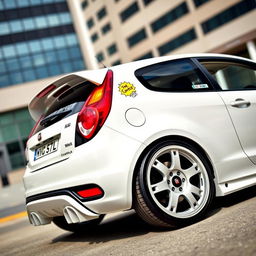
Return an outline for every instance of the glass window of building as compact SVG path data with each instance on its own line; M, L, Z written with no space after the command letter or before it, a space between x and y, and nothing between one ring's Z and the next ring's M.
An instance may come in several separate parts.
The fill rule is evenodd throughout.
M193 0L196 7L198 7L206 3L207 2L212 1L210 0Z
M172 9L162 16L156 20L152 23L151 24L151 28L154 33L155 33L168 25L172 23L183 16L189 12L188 9L187 4L188 3L184 2L183 3Z
M132 35L127 39L128 45L131 48L135 46L135 45L139 43L143 40L147 38L147 35L145 30L144 28L140 30L139 31Z
M92 42L96 42L99 38L98 35L99 34L95 32L91 37Z
M133 16L131 15L133 15L139 11L139 7L137 3L138 2L135 2L133 3L120 13L120 17L122 22L124 22L131 17Z
M144 5L146 6L152 2L156 0L143 0Z
M110 23L108 23L102 27L101 30L103 35L109 32L112 28Z
M84 9L88 7L88 0L83 0L81 5L82 7L82 9Z
M98 20L100 20L104 18L107 14L107 11L105 7L104 7L97 12L97 16Z
M17 8L30 7L39 6L43 4L52 4L61 2L65 2L67 0L15 0L6 0L3 5L3 0L1 0L0 5L0 10L9 10Z
M24 167L26 163L24 151L26 144L27 139L30 132L34 124L34 122L31 118L27 109L25 108L10 112L0 114L0 150L4 153L7 164L10 169L15 169L19 168Z
M147 59L148 58L152 58L153 56L153 55L152 51L150 51L146 53L139 57L135 59L135 61L140 60Z
M94 25L94 21L92 17L87 21L87 25L88 29L91 29Z
M121 64L121 60L116 60L116 61L112 63L112 67L113 66Z
M99 52L96 56L96 57L99 63L100 62L101 62L105 59L104 56L103 52Z
M189 30L177 37L169 41L158 47L158 50L160 55L164 55L186 44L197 38L196 33L194 29L194 28Z
M3 3L12 2L16 5L3 5L0 11L0 54L0 88L20 83L23 83L55 75L58 75L69 72L73 72L85 68L78 40L74 29L72 19L67 4L66 0L50 0L46 1L6 1ZM64 59L67 63L62 63ZM66 54L60 54L61 52Z
M109 56L110 56L117 52L117 47L115 43L114 43L108 47L107 50Z
M240 2L225 10L211 18L201 24L204 33L206 34L229 22L255 9L256 9L256 4L255 0L244 0Z

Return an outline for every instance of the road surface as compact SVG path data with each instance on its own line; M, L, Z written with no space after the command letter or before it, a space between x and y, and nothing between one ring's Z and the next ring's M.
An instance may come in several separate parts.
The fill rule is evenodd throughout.
M54 226L53 224L39 227L34 227L29 224L26 217L2 223L0 223L0 256L13 255L18 256L69 255L136 255L187 255L185 256L194 255L214 255L251 256L256 255L256 186L238 193L216 200L214 205L206 218L198 223L180 229L166 230L160 230L149 226L145 224L132 212L128 212L112 215L105 219L102 224L93 230L79 235L64 231Z

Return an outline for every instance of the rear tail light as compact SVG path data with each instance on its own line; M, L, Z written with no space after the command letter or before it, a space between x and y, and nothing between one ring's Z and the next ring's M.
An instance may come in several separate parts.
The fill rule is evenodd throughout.
M102 84L95 88L85 103L78 115L78 119L77 123L79 131L84 138L89 139L93 137L99 130L103 125L110 111L112 102L113 78L113 72L109 69Z
M42 98L48 94L56 88L57 87L53 84L50 85L45 88L39 93L38 93L36 97L38 98Z

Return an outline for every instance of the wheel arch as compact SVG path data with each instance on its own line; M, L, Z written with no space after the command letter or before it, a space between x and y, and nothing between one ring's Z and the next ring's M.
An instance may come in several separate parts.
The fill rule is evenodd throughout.
M210 169L213 179L216 177L212 162L209 156L202 146L193 140L184 136L178 135L169 135L157 139L151 142L141 153L137 160L133 171L132 182L132 209L134 204L134 200L135 186L137 173L139 172L140 166L141 165L144 158L147 154L151 148L160 143L169 140L174 140L182 142L185 142L193 146L200 152L207 162L210 168Z

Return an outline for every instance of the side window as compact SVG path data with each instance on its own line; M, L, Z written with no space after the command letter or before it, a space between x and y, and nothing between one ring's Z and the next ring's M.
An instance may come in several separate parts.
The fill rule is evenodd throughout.
M256 65L254 66L249 66L249 65L232 62L218 61L201 61L201 63L214 77L218 83L222 90L237 90L256 89Z
M186 60L182 59L180 60L168 61L155 64L139 69L135 71L135 75L140 81L144 86L151 90L157 91L172 92L182 92L207 91L212 90L212 87L206 82L204 77L197 67L194 64L191 60Z

